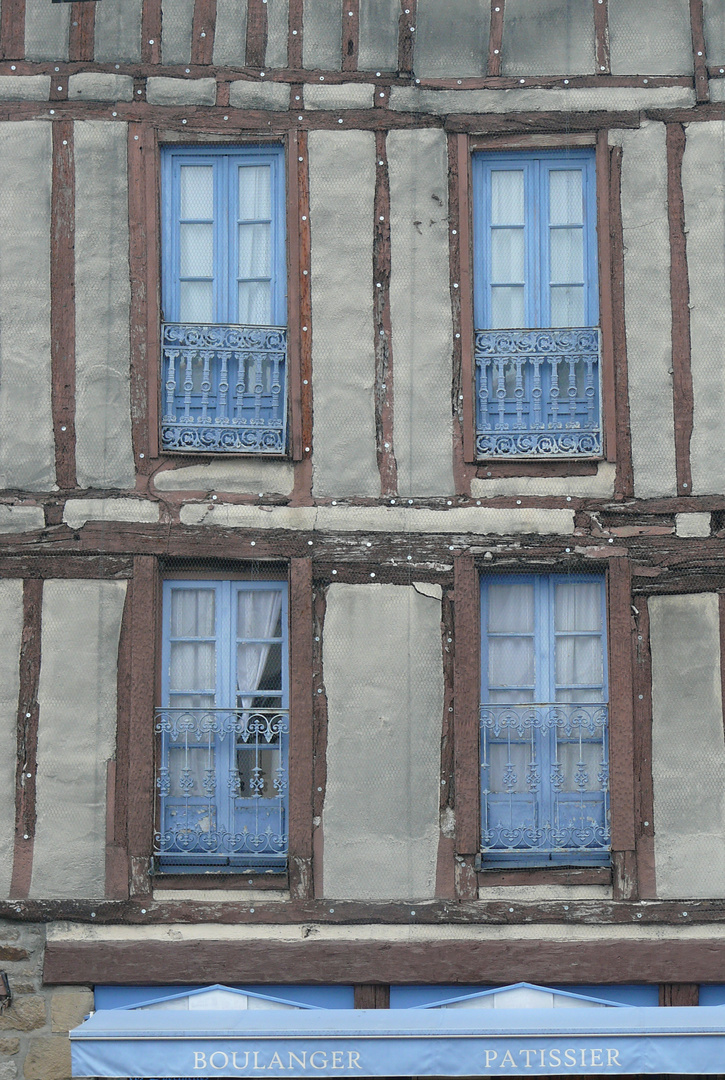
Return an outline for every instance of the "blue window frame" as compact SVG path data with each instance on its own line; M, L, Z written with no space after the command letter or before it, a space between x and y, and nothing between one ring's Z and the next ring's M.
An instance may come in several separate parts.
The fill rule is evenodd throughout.
M482 649L482 689L480 715L482 866L503 866L594 863L608 864L610 844L605 580L599 575L554 575L504 575L481 580Z
M594 150L580 149L563 152L475 154L473 159L474 229L474 303L476 384L476 457L601 457L602 443Z
M162 289L163 299L162 358L163 368L162 449L189 452L284 453L286 446L286 289L284 152L275 146L224 148L171 147L163 150L162 167Z
M163 592L162 703L156 714L156 729L159 739L158 810L155 846L160 868L168 872L232 868L283 869L286 864L288 771L289 705L287 587L283 581L208 581L166 580Z

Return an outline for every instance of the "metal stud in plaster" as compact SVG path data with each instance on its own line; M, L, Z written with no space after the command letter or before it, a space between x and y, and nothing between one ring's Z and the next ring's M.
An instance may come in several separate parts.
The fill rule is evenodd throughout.
M250 544L250 546L256 546L256 542L255 541L251 541Z
M298 118L299 122L303 120L303 116L299 114ZM298 161L302 161L303 160L301 156Z
M338 571L333 569L332 572L333 575L337 575ZM317 789L320 790L322 789Z
M311 540L308 541L308 546L312 546L313 545L313 541Z
M375 578L375 576L376 576L374 572L371 572L370 575L371 578Z
M407 556L407 561L412 561L412 556L410 555Z

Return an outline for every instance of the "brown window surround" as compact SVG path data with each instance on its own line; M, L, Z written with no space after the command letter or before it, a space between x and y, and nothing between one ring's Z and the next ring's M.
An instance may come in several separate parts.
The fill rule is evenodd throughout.
M631 573L629 560L620 556L609 559L606 567L608 622L610 777L612 844L611 868L530 868L475 871L475 859L480 850L480 798L478 718L481 675L480 670L481 629L480 624L480 570L472 554L457 555L454 568L455 641L454 758L456 802L456 857L459 863L458 884L460 898L477 899L479 888L501 885L584 884L606 884L612 882L614 899L635 899L638 895L636 855L635 783L632 656L634 648L631 605ZM519 570L531 572L540 568L522 564Z
M130 260L133 319L131 324L132 392L134 400L145 403L148 411L147 419L139 412L133 429L134 447L143 472L149 472L169 458L193 461L233 457L238 460L239 455L181 453L161 451L159 445L159 422L162 390L160 336L161 314L160 294L161 266L160 145L259 145L266 142L285 149L288 343L288 460L301 461L305 457L304 444L308 425L303 420L303 393L301 324L310 322L308 278L302 275L310 259L305 229L300 228L301 215L310 216L300 205L304 199L303 168L297 160L302 150L298 131L273 133L239 132L229 135L219 120L219 129L198 134L181 127L177 130L165 121L162 128L149 122L130 124L128 145Z
M121 645L129 650L128 679L120 680L119 713L129 716L123 732L119 731L119 743L124 743L116 772L116 804L127 814L127 852L130 874L130 896L150 896L153 889L289 889L292 899L306 899L312 895L312 673L313 669L312 590L312 566L310 558L291 558L288 571L290 636L290 700L288 850L288 869L286 873L218 873L178 874L150 873L153 843L153 815L155 794L153 716L160 692L161 579L191 577L189 569L179 562L165 570L154 556L138 556L134 561L126 642ZM194 570L194 577L245 577L245 564L220 563L203 571ZM276 579L286 576L278 563L265 566L255 563L254 577ZM122 832L122 821L115 822L115 836Z
M575 147L595 147L600 324L602 335L602 406L604 449L603 461L616 461L614 370L610 222L610 153L606 129L596 132L566 135L473 136L458 134L458 187L460 236L460 264L461 382L463 395L464 457L466 462L476 466L475 476L485 479L512 476L572 476L597 474L598 460L525 460L485 460L477 458L475 452L475 384L473 294L473 229L471 183L471 162L473 152L479 150L530 150Z

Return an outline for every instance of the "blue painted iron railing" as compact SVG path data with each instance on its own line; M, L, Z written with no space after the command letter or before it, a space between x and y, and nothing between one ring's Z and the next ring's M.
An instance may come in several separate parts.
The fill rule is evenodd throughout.
M481 704L480 709L481 794L481 846L486 865L514 865L533 856L543 856L545 861L605 861L610 845L610 811L608 741L608 705L604 703L560 703L552 704Z
M475 332L475 354L477 405L476 414L476 454L478 458L545 457L601 457L603 448L600 395L600 332L598 328L479 330Z
M154 849L162 864L243 864L269 866L284 865L288 845L287 816L289 711L277 708L221 709L195 708L159 708L155 714L155 728L160 741L156 785L158 797Z
M166 323L162 327L162 355L164 395L161 435L161 449L188 452L284 454L286 446L286 372L287 332L285 327L271 327Z

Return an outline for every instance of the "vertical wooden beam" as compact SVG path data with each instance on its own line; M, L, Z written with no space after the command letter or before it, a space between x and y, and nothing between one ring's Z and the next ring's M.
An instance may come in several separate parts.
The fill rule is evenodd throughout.
M354 1009L390 1009L390 986L386 984L363 984L354 986Z
M597 75L611 74L608 14L608 0L593 0L593 9L595 33L595 58Z
M455 622L451 590L445 590L442 600L441 623L444 690L441 736L440 795L439 803L440 825L437 859L435 894L436 898L456 900L455 865L455 838L446 826L447 822L453 820L455 795L455 777L453 735L453 713L455 697L454 668L455 646Z
M287 190L286 207L288 250L288 355L287 361L290 405L290 447L293 460L298 461L303 459L302 440L302 391L301 358L300 292L303 273L300 255L300 234L299 133L294 128L289 134L287 152Z
M667 983L659 986L659 1006L664 1007L699 1007L699 983Z
M704 24L703 0L690 0L690 17L696 97L698 103L709 101L709 86Z
M621 499L633 496L634 490L628 386L624 275L624 247L621 199L621 147L613 147L611 151L609 199L610 245L611 254L612 344L614 359L614 382L616 425L616 462L615 497Z
M41 661L42 603L43 582L39 579L28 579L23 582L23 627L19 663L19 691L17 721L17 747L15 797L16 816L13 864L10 891L10 899L23 899L28 897L31 885L36 814L36 779L39 712L38 693Z
M131 641L128 743L125 751L128 761L128 845L132 896L148 896L151 892L149 861L152 851L155 789L154 778L154 713L158 673L157 658L157 639L159 586L156 559L151 556L134 556L134 576L131 584L130 615Z
M69 35L69 61L92 61L94 57L95 33L95 3L81 2L74 2L71 7Z
M299 238L299 258L297 270L299 295L299 311L297 315L300 328L299 356L300 400L300 417L299 424L301 435L299 450L300 460L296 463L293 502L297 505L311 504L313 413L312 376L312 336L311 265L310 194L308 141L307 132L301 131L297 134L295 159L290 165L296 165L296 178L290 172L290 185L296 184L298 217L296 222L290 221L287 230L297 229Z
M293 899L307 899L313 896L312 856L313 776L313 652L312 560L308 558L292 558L290 565L290 706L289 767L289 864L290 894Z
M323 840L322 817L326 792L327 766L326 762L328 722L327 700L324 683L323 656L324 627L326 610L326 589L318 583L313 591L313 661L312 665L314 722L313 745L313 823L316 822L313 837L313 870L315 899L323 897Z
M391 252L390 217L390 190L385 131L375 131L376 174L374 204L373 279L372 285L374 317L376 451L380 478L382 497L397 496L397 465L394 446L394 378L390 300Z
M401 6L401 12L398 25L398 73L402 75L412 75L414 68L414 42L416 30L417 0L400 0Z
M597 131L596 156L596 185L600 321L602 336L601 354L602 374L602 407L606 460L616 461L617 446L616 423L616 404L613 335L612 286L612 262L610 220L610 157L607 129Z
M610 778L612 833L612 851L635 851L634 765L633 760L634 743L633 712L631 570L628 558L617 557L609 560L608 591L608 636L610 703Z
M491 0L489 44L487 63L487 75L492 76L499 76L501 71L504 25L504 14L505 0Z
M652 704L651 693L652 679L648 604L645 596L636 596L635 600L636 616L636 631L634 644L634 692L633 696L635 733L634 756L636 778L637 868L640 899L656 899L654 848L654 823L652 757Z
M25 54L25 0L3 0L0 12L0 59L22 59Z
M355 71L358 67L359 39L359 0L342 0L342 71Z
M51 254L50 269L51 291L51 354L52 376L51 396L55 449L56 482L63 491L76 487L75 432L75 213L74 124L70 119L53 122L53 149L51 215Z
M467 134L455 135L457 144L456 148L458 183L458 208L457 235L451 239L458 242L460 322L461 388L463 410L464 456L466 462L473 463L476 459L475 436L475 395L473 290L472 205L470 185L470 155Z
M289 26L288 49L288 65L290 70L302 70L303 7L304 0L289 0Z
M480 645L479 583L473 557L465 552L454 558L454 607L455 629L454 690L454 746L456 813L456 850L459 855L475 855L479 850L479 812L480 798L479 753Z
M719 607L720 654L721 695L722 699L723 713L724 733L725 735L725 593L720 592L718 597Z
M208 65L212 63L215 31L217 0L195 0L192 28L191 60L192 64Z
M246 66L264 69L267 44L267 5L261 0L248 0L247 19L246 56Z
M142 32L141 55L143 64L159 64L161 60L161 39L162 29L161 0L143 0L142 15Z
M693 428L694 400L691 366L689 287L685 226L684 197L682 186L682 163L685 147L685 127L680 122L666 125L668 209L670 248L670 288L671 292L673 396L675 435L675 454L678 496L692 494L692 478L690 458L690 444Z

